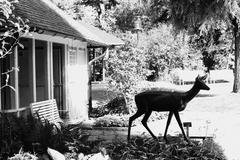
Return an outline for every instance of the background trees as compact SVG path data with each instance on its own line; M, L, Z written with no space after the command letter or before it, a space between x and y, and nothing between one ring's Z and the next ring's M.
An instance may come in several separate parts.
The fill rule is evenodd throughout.
M240 9L238 0L230 0L226 1L222 0L202 1L198 0L194 1L189 0L185 1L175 1L169 0L169 8L171 12L172 21L176 29L180 30L184 29L189 31L189 33L195 33L200 32L200 35L204 36L203 32L208 33L213 29L211 28L220 29L218 28L223 22L225 26L225 30L229 30L232 35L232 39L234 40L234 53L235 57L234 74L234 79L233 92L240 92L240 74L239 70L240 66L240 37L238 28L240 16L239 13Z

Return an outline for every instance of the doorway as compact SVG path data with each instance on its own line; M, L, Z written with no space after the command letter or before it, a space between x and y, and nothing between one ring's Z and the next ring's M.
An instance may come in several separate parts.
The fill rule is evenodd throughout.
M60 116L62 116L63 111L67 108L64 105L64 75L65 71L64 58L64 45L55 43L53 43L53 83L54 95L54 99L56 99L57 105L60 112Z

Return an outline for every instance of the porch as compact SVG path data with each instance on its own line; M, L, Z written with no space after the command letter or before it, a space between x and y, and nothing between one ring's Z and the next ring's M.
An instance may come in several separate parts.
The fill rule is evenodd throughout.
M26 37L21 39L20 42L25 48L15 48L14 53L6 58L1 60L1 85L3 88L1 89L0 112L14 114L19 116L29 114L29 109L31 103L54 99L56 100L58 108L61 118L68 119L82 119L86 118L87 113L82 112L87 109L80 109L82 108L87 108L88 92L88 80L87 61L88 63L87 55L86 42L77 41L72 39L64 38L58 36L42 35L34 33L32 37ZM9 79L6 74L2 74L7 72L12 68L14 71L9 73Z

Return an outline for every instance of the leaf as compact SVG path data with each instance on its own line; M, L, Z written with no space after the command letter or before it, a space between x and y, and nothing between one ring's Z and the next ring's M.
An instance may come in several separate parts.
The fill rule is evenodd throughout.
M20 43L18 43L19 47L22 47L20 48L24 49L24 45Z
M137 138L137 140L136 138L134 142L135 144L135 145L139 146L137 147L143 146L144 142L143 138Z

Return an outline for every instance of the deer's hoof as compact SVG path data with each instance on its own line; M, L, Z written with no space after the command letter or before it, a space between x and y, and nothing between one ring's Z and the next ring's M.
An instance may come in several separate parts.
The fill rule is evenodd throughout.
M187 144L187 145L192 146L195 144L193 143L188 139L185 139L185 140Z
M189 139L187 142L189 146L194 146L194 142L193 144Z
M164 136L164 140L166 144L169 144L169 142L167 138L165 137Z

